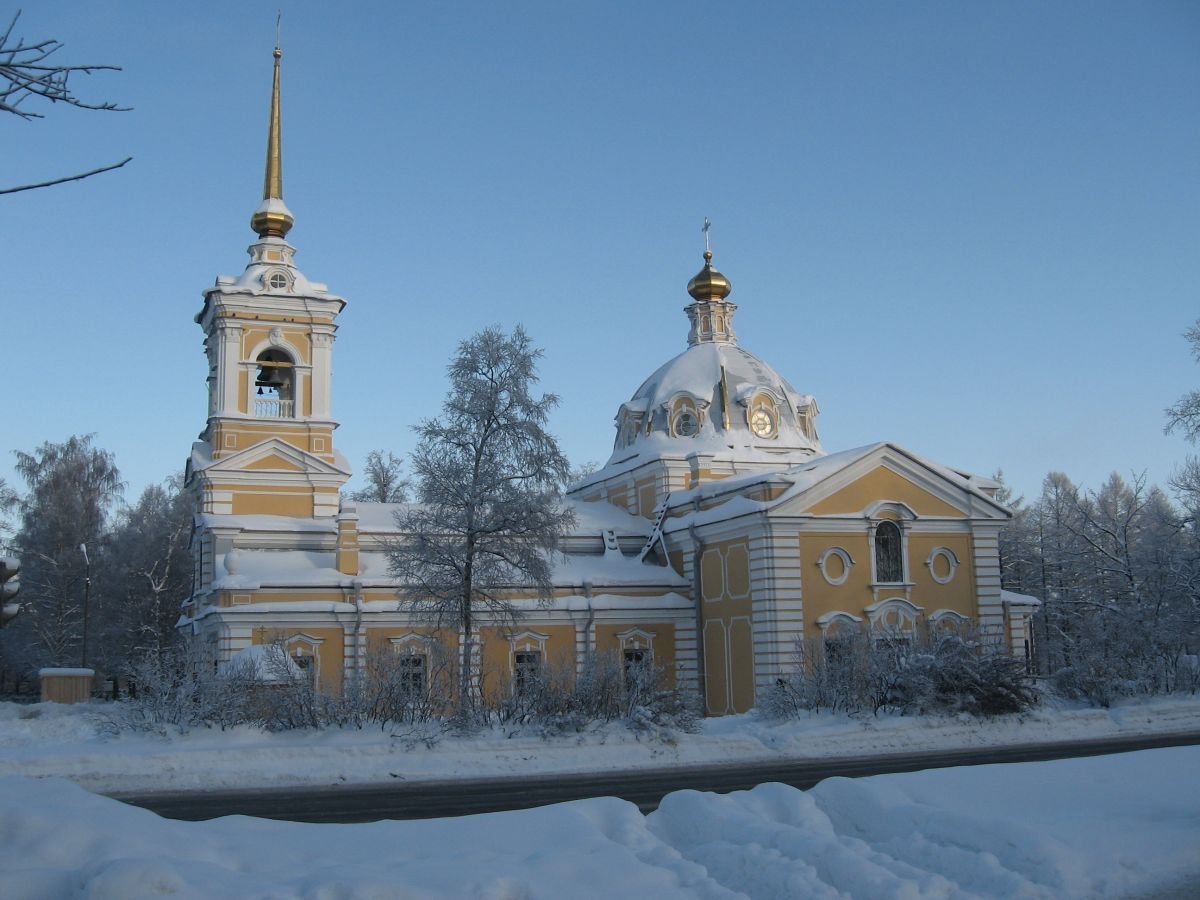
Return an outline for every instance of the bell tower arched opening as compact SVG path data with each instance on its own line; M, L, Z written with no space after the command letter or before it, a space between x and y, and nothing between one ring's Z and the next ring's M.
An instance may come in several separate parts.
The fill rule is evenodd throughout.
M295 363L287 353L279 349L272 348L260 353L256 360L255 395L253 399L254 415L259 418L291 418L295 417L296 381Z

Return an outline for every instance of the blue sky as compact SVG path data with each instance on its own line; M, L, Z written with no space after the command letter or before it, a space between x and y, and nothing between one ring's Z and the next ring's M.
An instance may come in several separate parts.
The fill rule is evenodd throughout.
M88 431L117 456L131 493L181 467L206 414L202 334L192 318L216 275L240 272L261 187L275 9L283 6L285 189L301 271L349 299L335 349L334 404L340 448L356 466L372 447L408 452L414 423L439 411L446 362L459 340L490 323L524 324L544 351L543 386L563 398L552 424L574 462L608 458L616 409L654 368L686 346L685 283L701 264L701 220L710 216L716 265L733 281L740 342L818 400L826 450L890 439L946 464L988 474L1001 468L1019 491L1032 496L1050 469L1097 488L1110 471L1143 471L1161 483L1192 448L1162 433L1163 409L1200 379L1181 333L1200 315L1200 5L1188 2L938 3L137 3L57 2L26 5L18 32L63 40L62 60L111 62L125 69L78 81L77 93L135 107L120 115L48 107L41 122L2 119L5 185L35 181L135 156L125 169L79 183L0 198L4 398L0 475L13 482L10 451Z

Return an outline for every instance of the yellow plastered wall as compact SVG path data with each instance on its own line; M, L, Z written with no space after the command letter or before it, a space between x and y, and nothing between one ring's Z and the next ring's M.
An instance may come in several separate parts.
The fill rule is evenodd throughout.
M708 543L701 558L702 629L704 645L706 712L716 715L748 711L754 704L754 679L752 625L752 604L750 592L749 547L747 539Z
M914 583L912 597L915 604L924 607L926 616L940 609L950 609L977 622L978 614L970 536L966 534L910 534L908 540L910 580ZM946 547L959 561L947 583L939 584L926 563L932 551L939 547ZM951 572L944 559L936 562L939 576L944 578Z
M289 488L255 487L251 493L241 486L228 486L217 489L234 491L232 499L232 512L236 515L274 515L298 517L312 517L314 508L312 491L297 492Z
M636 485L636 490L638 501L638 514L647 518L653 518L656 504L656 495L655 482L652 478L647 480L639 480Z
M532 632L548 636L543 646L543 666L550 667L572 680L575 664L575 629L573 625L539 625L521 622L512 628L487 627L480 630L477 640L483 639L480 672L483 693L488 696L495 696L508 690L512 682L513 670L512 644L509 636ZM532 641L533 649L538 649L537 641Z
M653 635L651 645L654 664L663 670L668 687L675 686L675 674L676 660L674 624L668 623L639 623L633 624L598 623L595 627L596 654L620 654L623 649L618 635L635 628Z
M304 328L290 328L284 327L282 330L284 338L290 346L299 351L299 358L293 361L303 364L311 364L311 356L310 338L308 330ZM268 340L271 330L275 327L275 323L269 323L261 327L248 327L243 332L242 349L243 359L248 359L255 348Z
M829 515L858 513L880 500L898 501L906 504L921 516L946 516L961 517L963 512L937 498L907 479L883 466L879 466L830 496L818 502L807 511L816 515Z
M818 637L821 632L815 621L823 615L835 612L845 612L866 619L865 608L876 600L871 587L872 569L870 542L864 526L864 533L803 533L799 540L802 575L806 637ZM972 619L977 617L975 583L969 534L916 534L908 532L905 543L908 576L913 584L911 600L928 614L940 609L950 609ZM936 547L946 547L960 560L953 576L947 584L937 584L925 562ZM831 548L840 548L849 554L854 563L846 574L833 554L827 559L826 572L835 581L845 574L844 584L830 584L818 565L821 555Z
M392 639L414 634L429 638L429 643L420 642L415 644L416 652L425 652L430 656L427 674L432 680L431 689L433 698L442 697L449 706L440 712L447 712L456 700L456 684L454 680L458 667L458 641L456 632L448 629L438 630L428 626L416 627L398 627L368 628L367 633L367 669L369 674L373 663L389 653L405 652L410 647L408 643L394 644Z
M303 634L320 640L313 653L319 661L317 672L316 687L323 693L336 696L342 692L344 657L344 634L341 628L313 628L305 626L254 630L252 640L254 644L280 642L287 648L290 657L294 653L297 645L303 645L304 655L309 655L309 644L296 639L295 635Z
M341 574L352 575L359 575L360 557L357 523L353 521L343 520L338 522L338 526L336 550L336 568Z
M869 539L865 529L861 534L833 533L803 533L799 540L801 564L805 626L805 636L814 637L821 633L816 621L821 615L839 611L865 618L863 609L874 602L871 586L872 570ZM823 552L838 546L848 553L853 561L848 573L843 573L840 566L830 567L830 576L837 580L843 574L847 575L842 585L831 585L821 573L818 562Z

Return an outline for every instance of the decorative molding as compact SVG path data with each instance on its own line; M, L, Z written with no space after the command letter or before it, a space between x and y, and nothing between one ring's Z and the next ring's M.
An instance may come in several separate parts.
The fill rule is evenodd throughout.
M828 548L822 552L816 563L820 570L823 577L830 585L839 586L845 583L849 576L851 570L855 564L854 560L845 549L836 546ZM843 568L842 576L836 578L832 577L827 570L827 561L830 556L836 556L841 560Z
M925 562L931 577L936 583L944 585L952 581L955 576L957 568L960 563L955 553L949 548L940 546L934 548ZM948 566L948 573L943 577L938 575L935 567L938 558L945 558Z
M897 596L881 600L865 608L872 630L886 633L891 632L910 632L914 630L918 619L924 610L906 598Z

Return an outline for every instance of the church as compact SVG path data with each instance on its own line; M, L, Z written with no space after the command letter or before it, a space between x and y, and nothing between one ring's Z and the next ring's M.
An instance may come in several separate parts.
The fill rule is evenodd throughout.
M902 637L940 629L978 629L1021 657L1029 654L1029 618L1037 601L1001 590L998 536L1011 514L995 499L998 483L941 465L889 442L826 453L818 434L818 403L737 342L732 285L705 250L702 268L686 284L686 349L653 372L617 410L615 444L606 465L571 486L564 497L576 519L555 560L553 600L518 599L523 614L516 626L482 626L473 668L489 686L510 684L544 665L577 671L589 653L612 654L626 663L651 659L677 685L699 692L709 716L743 712L797 662L797 647L851 628ZM332 366L338 316L347 302L298 270L288 235L295 221L283 198L279 48L275 49L263 199L250 219L256 238L241 275L217 277L195 319L203 331L208 370L208 419L186 465L186 484L196 501L193 592L185 602L179 628L220 668L251 657L265 644L279 644L322 691L335 694L365 672L372 653L404 653L415 685L428 685L435 657L460 653L457 634L436 630L403 607L388 569L387 544L401 538L395 519L402 505L352 502L341 494L352 469L335 447Z

